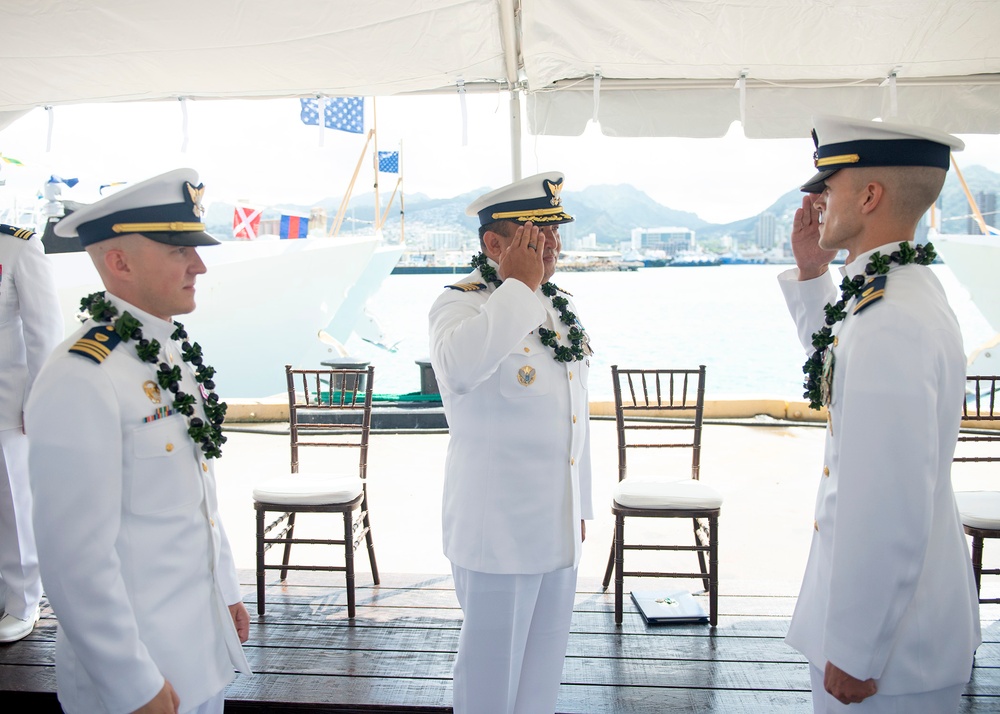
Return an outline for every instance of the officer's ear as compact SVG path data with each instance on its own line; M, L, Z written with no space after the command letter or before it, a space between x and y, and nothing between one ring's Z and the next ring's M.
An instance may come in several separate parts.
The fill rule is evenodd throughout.
M483 237L483 242L486 254L490 259L498 260L504 245L504 237L500 234L494 231L486 231Z

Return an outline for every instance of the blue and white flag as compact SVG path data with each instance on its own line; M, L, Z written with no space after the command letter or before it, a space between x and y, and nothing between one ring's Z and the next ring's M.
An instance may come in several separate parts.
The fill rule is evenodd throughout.
M378 151L378 163L379 171L387 173L399 173L399 151Z
M324 124L326 128L359 134L364 133L364 97L330 97L325 99ZM303 123L309 125L318 125L319 99L300 99L301 107L300 117Z

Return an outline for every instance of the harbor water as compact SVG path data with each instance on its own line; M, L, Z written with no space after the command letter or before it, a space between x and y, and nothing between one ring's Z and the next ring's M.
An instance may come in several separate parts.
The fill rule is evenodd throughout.
M686 268L646 268L633 272L557 272L552 281L572 294L579 317L589 333L594 352L591 365L590 392L592 401L612 400L610 366L677 368L707 365L706 393L709 399L764 397L797 400L802 396L802 364L806 355L797 338L775 277L792 265L726 265ZM463 276L433 275L390 275L368 306L385 330L387 344L396 346L393 353L352 336L346 345L352 357L371 362L376 368L375 391L382 394L415 392L420 390L420 373L415 361L428 358L427 314L433 302L449 283L460 282ZM942 282L961 325L967 354L995 334L946 265L933 265L932 269Z

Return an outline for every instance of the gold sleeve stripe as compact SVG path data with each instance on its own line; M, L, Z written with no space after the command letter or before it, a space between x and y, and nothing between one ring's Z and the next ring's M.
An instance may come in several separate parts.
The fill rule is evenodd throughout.
M883 297L886 291L882 290L879 290L867 296L856 304L853 312L856 313L865 306L870 303Z

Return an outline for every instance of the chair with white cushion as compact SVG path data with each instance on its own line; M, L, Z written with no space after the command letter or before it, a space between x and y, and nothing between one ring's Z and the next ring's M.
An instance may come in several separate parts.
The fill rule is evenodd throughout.
M1000 464L1000 423L1000 398L997 393L1000 384L1000 376L968 376L967 381L967 398L963 413L963 430L959 435L954 463L985 463ZM1000 569L983 569L984 540L1000 538L1000 491L985 491L960 491L955 494L965 533L972 537L972 559L977 592L981 592L981 580L983 575L1000 575ZM1000 598L980 599L980 603L999 604Z
M366 482L374 368L370 366L365 370L341 369L295 369L285 365L289 405L291 461L290 473L261 484L253 492L256 515L256 578L258 615L265 614L265 570L280 570L280 580L285 581L289 570L345 571L349 619L355 617L355 550L365 539L374 583L379 582L368 509ZM342 513L343 521L342 537L323 539L294 537L297 513ZM313 565L289 564L293 544L334 545L344 548L344 565ZM342 454L330 471L299 471L299 450L306 447L332 448ZM274 545L284 546L281 564L266 564L265 553ZM272 522L265 524L267 512L279 514Z
M615 577L615 623L621 624L623 616L623 577L627 576L700 579L709 596L709 622L714 628L718 617L718 520L723 499L717 491L699 480L702 426L704 407L705 368L702 364L698 369L621 369L612 365L619 462L619 481L614 491L612 509L616 521L610 557L603 584L606 590L613 572ZM694 531L694 545L645 544L625 541L625 518L691 518ZM624 551L695 551L700 566L698 573L626 571L624 567ZM674 466L682 471L671 473L662 450L690 450L690 460ZM639 465L639 452L655 457L653 464Z

